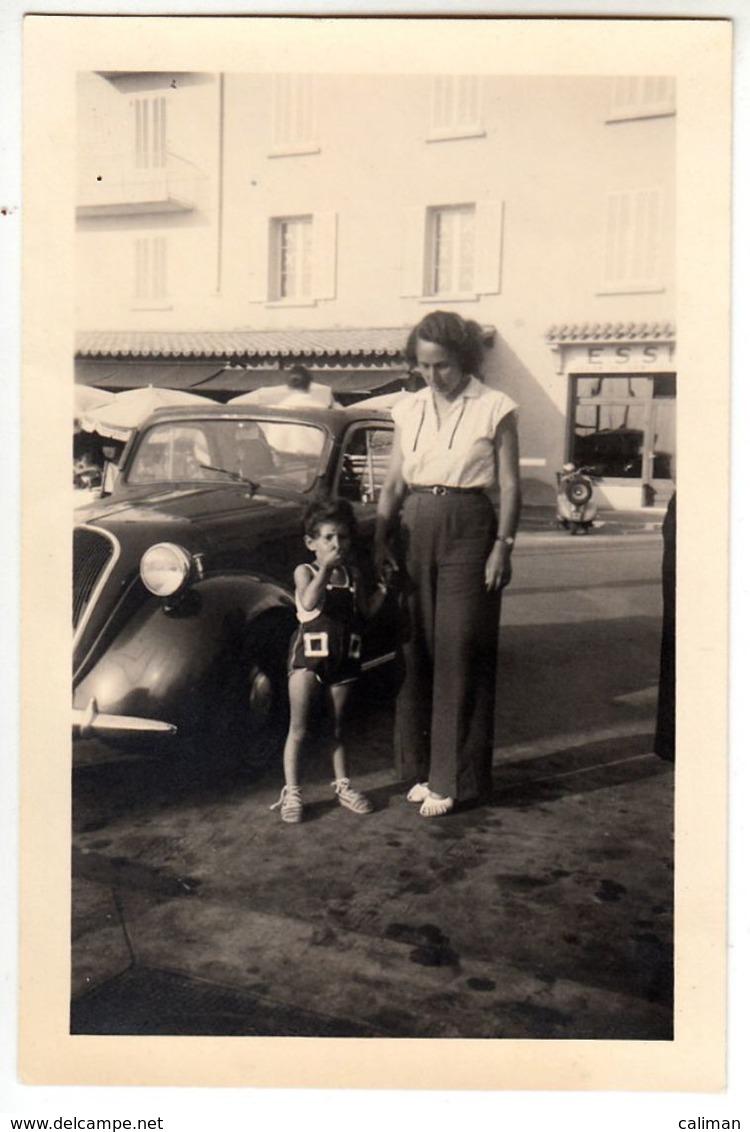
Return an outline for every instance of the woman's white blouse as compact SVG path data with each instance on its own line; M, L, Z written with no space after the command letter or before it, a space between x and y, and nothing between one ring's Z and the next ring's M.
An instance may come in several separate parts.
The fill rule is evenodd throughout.
M494 441L498 426L505 417L517 410L517 404L501 391L489 388L472 376L466 387L452 404L439 424L432 391L429 387L400 399L392 409L393 418L401 433L403 478L409 486L493 487L497 482Z

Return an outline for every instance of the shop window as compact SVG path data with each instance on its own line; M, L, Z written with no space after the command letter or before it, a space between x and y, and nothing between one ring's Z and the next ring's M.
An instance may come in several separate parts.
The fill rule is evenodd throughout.
M670 76L615 76L612 81L610 109L607 120L611 122L674 115L676 111L675 88L675 78Z
M618 375L573 376L573 411L570 459L578 466L589 466L601 477L620 479L657 480L670 479L676 448L676 380L674 374L644 375Z
M277 74L274 78L272 136L271 156L284 156L318 152L319 148L316 138L315 82L314 76L307 74Z
M481 120L481 90L479 77L475 75L440 75L433 78L430 128L427 141L438 141L469 137L483 136L484 132Z
M676 376L673 374L660 374L653 377L653 398L674 398L676 395Z

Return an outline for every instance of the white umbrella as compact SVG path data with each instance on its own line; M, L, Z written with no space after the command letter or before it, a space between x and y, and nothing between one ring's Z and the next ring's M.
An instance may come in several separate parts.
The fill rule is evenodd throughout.
M93 386L74 384L74 421L77 422L87 413L102 406L112 400L114 394Z
M403 390L379 395L367 398L365 398L353 404L352 408L371 408L386 411L391 411L394 405L398 403L403 398L410 395L407 391Z
M296 408L309 406L328 407L334 407L335 403L331 387L324 383L312 382L307 390L291 389L285 384L260 387L255 390L232 398L228 403L233 404L259 405L273 407L281 407L285 405ZM295 402L295 398L300 395L299 402Z
M149 386L118 393L106 404L87 412L81 419L81 429L118 440L127 440L131 432L155 409L194 403L211 403L207 397L184 391Z

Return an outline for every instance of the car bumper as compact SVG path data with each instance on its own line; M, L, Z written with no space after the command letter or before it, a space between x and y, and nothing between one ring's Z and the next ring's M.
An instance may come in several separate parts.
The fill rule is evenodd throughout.
M97 736L114 738L118 736L137 735L158 735L163 736L176 734L178 727L164 721L132 716L103 713L99 712L95 700L91 700L85 709L73 707L72 715L73 738L88 738Z

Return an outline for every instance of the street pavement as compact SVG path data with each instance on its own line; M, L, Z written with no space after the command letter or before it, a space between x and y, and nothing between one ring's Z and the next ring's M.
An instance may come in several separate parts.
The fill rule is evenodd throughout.
M318 752L310 751L305 778L306 819L300 826L285 826L269 808L281 787L278 769L255 781L143 758L95 763L76 771L74 786L72 1033L397 1037L669 1039L672 1035L673 768L652 753L660 629L660 515L650 512L609 515L591 536L572 538L555 529L552 513L526 513L514 559L514 580L503 599L493 798L487 805L427 822L407 800L391 766L392 690L387 672L372 673L361 682L354 705L349 748L353 779L376 804L372 816L356 816L336 805L330 785L330 768Z

